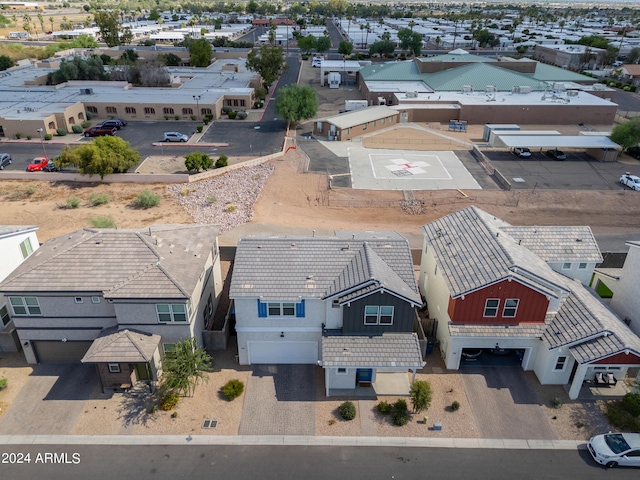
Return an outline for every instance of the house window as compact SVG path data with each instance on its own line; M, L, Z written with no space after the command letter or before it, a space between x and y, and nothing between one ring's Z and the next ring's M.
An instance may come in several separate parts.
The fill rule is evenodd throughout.
M245 105L245 101L244 99L240 99L240 105L241 107L245 107L246 103Z
M381 125L384 125L385 123L385 118L382 118L381 121Z
M295 303L283 302L269 302L267 306L268 316L295 316Z
M125 113L130 114L136 115L136 108L134 107L125 107Z
M166 354L172 351L175 347L175 343L163 343L163 350L164 354Z
M484 317L496 317L497 315L500 300L498 299L487 299L485 305L484 313Z
M117 114L117 109L116 107L108 106L106 108L106 113L109 114Z
M74 300L76 304L82 304L83 302L83 298L81 297L75 297Z
M376 127L376 121L372 121L374 122L371 122L371 126L374 127Z
M144 109L144 113L146 114L150 114L155 115L155 108L151 107L145 107Z
M2 325L5 326L10 322L10 318L8 312L7 306L5 304L0 310L0 320L2 321Z
M192 115L193 113L193 112L192 108L183 108L182 110L182 114L185 115Z
M72 125L76 123L74 117L70 117L69 116L68 123Z
M212 109L210 108L201 108L201 114L204 115L208 115L212 114Z
M226 106L232 106L232 100L228 99L226 101L225 99Z
M80 120L84 120L85 116L84 117L84 113L80 112L78 113L78 117Z
M362 126L362 130L366 130L367 128L367 123L364 123Z
M23 259L26 259L33 251L33 249L29 238L27 238L22 242L20 244L20 248L22 253Z
M587 263L585 262L581 262L580 264L579 262L578 269L583 270L583 269L587 269Z
M121 373L120 366L118 363L109 363L108 366L109 373Z
M237 106L235 107L239 106L239 102L238 99L234 99L233 102L233 106Z
M184 304L156 304L156 309L159 322L164 323L182 323L187 322L186 308Z
M566 366L567 358L566 356L559 356L557 359L554 369L554 371L564 371Z
M505 302L503 310L503 317L515 317L516 315L517 310L519 302L519 299L506 299Z
M347 375L347 368L345 368L339 367L341 368L337 368L336 374L339 375Z
M334 299L332 302L332 308L340 308L340 304L338 299Z
M347 128L343 130L343 134L345 135L349 135L349 128Z
M92 296L91 298L91 302L94 304L99 304L100 302L100 297L98 296Z
M86 109L89 112L96 114L98 113L98 111L97 107L93 106L87 106Z
M165 107L163 110L164 114L167 115L173 115L174 113L174 109L170 107Z
M562 270L567 270L571 269L572 265L570 262L566 262L562 264Z
M41 311L37 297L9 297L10 303L12 307L14 315L42 315Z
M364 321L365 325L393 325L394 306L365 306L365 316Z

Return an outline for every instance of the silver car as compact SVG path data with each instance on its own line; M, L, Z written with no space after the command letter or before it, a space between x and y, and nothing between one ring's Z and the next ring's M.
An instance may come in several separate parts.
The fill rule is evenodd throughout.
M635 466L640 467L640 434L636 433L609 433L592 437L587 444L588 449L595 461L609 468L620 466Z
M5 166L9 165L12 163L12 159L10 155L7 153L0 153L0 170L3 170Z
M179 132L165 132L163 141L174 142L186 142L190 139L189 138L188 136Z

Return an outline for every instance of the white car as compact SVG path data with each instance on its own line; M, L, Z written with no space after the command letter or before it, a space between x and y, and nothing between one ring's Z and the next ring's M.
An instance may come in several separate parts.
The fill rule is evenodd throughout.
M640 191L640 177L636 176L637 175L632 175L628 172L627 172L621 176L619 182L624 185L636 191Z
M316 56L312 58L312 67L320 67L322 66L322 62L324 59L324 57L320 56Z
M640 434L636 433L610 433L592 437L587 444L588 449L595 461L610 468L617 466L636 466L640 467Z
M525 147L516 147L513 149L513 153L520 158L530 158L532 154L531 153L530 149Z
M163 141L174 142L186 142L190 139L189 138L188 136L179 132L165 132Z

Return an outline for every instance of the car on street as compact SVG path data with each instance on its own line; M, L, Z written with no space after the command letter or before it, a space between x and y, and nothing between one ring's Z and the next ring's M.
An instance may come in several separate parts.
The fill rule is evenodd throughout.
M624 185L636 191L640 191L640 177L636 176L637 175L632 175L628 172L627 172L621 176L619 182Z
M7 153L0 153L0 170L3 170L5 166L9 165L12 163L12 159L10 155Z
M587 444L588 449L595 461L609 468L620 466L635 466L640 467L640 433L609 433L592 437Z
M552 150L547 150L546 155L550 158L560 161L562 160L566 160L567 156L566 155L563 151L556 149L550 149Z
M626 151L626 153L634 158L639 159L640 159L640 146L636 146L632 147L629 147Z
M179 132L165 132L164 135L163 141L168 142L186 142L190 139L189 138L188 136Z
M44 156L35 157L27 167L27 172L46 171L53 171L48 169L52 168L48 166L49 162L54 163L49 158Z
M516 147L513 149L513 153L520 158L530 158L532 155L530 149L525 147Z
M108 136L106 135L112 136L117 132L117 128L115 126L111 126L97 125L84 130L84 135L85 137Z

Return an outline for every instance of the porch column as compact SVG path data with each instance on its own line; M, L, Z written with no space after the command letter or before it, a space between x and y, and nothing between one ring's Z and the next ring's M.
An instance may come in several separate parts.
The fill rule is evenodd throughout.
M576 371L571 385L569 391L569 395L570 399L574 400L578 398L588 367L588 364L582 364L578 366Z
M411 369L412 373L412 379L411 383L413 384L415 382L416 374L416 369Z
M326 397L329 397L329 381L328 376L327 374L332 370L330 369L325 369L325 383Z

